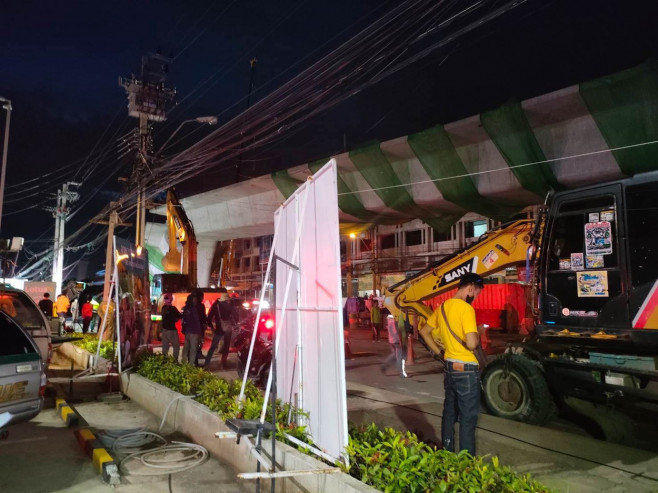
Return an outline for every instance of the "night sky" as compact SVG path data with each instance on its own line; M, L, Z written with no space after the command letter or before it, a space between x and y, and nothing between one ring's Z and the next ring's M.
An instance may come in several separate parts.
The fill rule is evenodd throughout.
M167 85L177 88L176 106L170 110L168 122L155 126L154 143L156 149L184 119L220 114L220 125L245 109L250 77L249 59L257 57L254 100L258 100L370 24L399 2L336 0L330 2L298 1L118 1L110 2L82 1L37 1L5 2L0 13L0 96L11 100L13 107L1 237L25 236L27 252L40 253L52 243L54 218L41 207L56 203L52 195L64 181L85 179L66 234L73 232L122 193L116 177L130 174L133 154L124 155L117 138L135 127L137 121L127 116L125 91L118 85L118 77L138 74L142 55L160 49L163 55L175 54ZM658 54L658 36L655 27L658 9L655 1L529 0L517 9L450 44L308 123L302 132L259 155L244 171L243 179L348 150L373 139L386 140L485 111L513 99L521 100L636 65ZM231 182L225 173L214 174L179 185L183 195ZM176 136L184 139L173 148L178 151L194 143L212 128L195 129L191 123ZM76 244L88 242L102 230L98 225ZM492 2L492 9L507 2Z

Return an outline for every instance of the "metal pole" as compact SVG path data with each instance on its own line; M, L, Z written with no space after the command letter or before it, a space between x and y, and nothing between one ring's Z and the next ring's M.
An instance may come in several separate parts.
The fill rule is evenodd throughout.
M57 279L59 284L56 291L60 292L63 288L63 275L64 253L65 231L66 212L68 193L68 182L62 186L61 209L59 216L59 241L56 247L58 252Z
M115 227L118 222L118 214L115 210L110 213L109 220L107 242L106 252L105 271L104 279L103 300L109 301L110 291L111 267L113 264L113 240Z
M9 137L10 122L11 110L12 110L11 101L0 97L0 102L4 103L3 107L6 111L6 121L4 134L4 138L2 162L0 176L0 230L1 228L1 224L3 205L4 197L5 179Z
M61 205L61 190L57 190L57 199L54 213L55 219L54 244L53 252L52 275L52 281L56 284L55 291L56 291L55 296L59 295L59 286L62 280L58 278L60 259L59 245L60 243L60 228L59 224L61 219L60 215Z

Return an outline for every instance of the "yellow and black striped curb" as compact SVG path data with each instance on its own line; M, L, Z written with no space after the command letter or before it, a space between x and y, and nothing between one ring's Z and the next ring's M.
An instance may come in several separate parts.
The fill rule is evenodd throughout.
M120 478L117 464L109 453L104 447L101 442L91 430L87 428L83 428L75 431L74 433L78 442L81 446L86 455L92 459L94 468L102 477L105 482L111 484L119 484Z
M80 418L78 414L74 411L72 407L67 404L64 399L55 399L56 407L57 411L61 418L66 424L69 427L76 426L80 423Z

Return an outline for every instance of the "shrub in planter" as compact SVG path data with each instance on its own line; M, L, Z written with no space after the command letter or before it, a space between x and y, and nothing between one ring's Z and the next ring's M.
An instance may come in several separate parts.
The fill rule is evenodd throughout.
M350 460L349 474L369 485L386 492L502 492L549 492L547 488L532 479L527 475L519 475L507 467L500 466L496 456L489 463L483 457L473 457L464 452L457 454L431 447L419 441L416 435L409 432L401 433L389 428L382 430L373 424L366 427L351 428L347 453Z
M94 334L83 334L82 339L73 342L74 345L83 349L90 353L95 355L98 347L98 337ZM113 341L101 341L100 356L108 360L113 360L114 356L115 348Z
M363 427L350 428L349 443L346 452L351 466L344 471L369 485L386 492L486 492L493 493L516 492L548 492L546 488L529 477L517 474L508 467L500 466L496 457L489 462L481 457L472 457L465 452L457 454L437 449L419 441L416 435L409 432L401 433L389 428L381 430L374 424ZM264 401L260 391L250 380L246 386L245 398L240 405L236 402L241 386L241 380L228 381L188 364L180 365L171 357L145 353L136 358L134 369L142 376L185 395L195 395L195 399L224 418L258 419ZM277 439L285 442L284 432L312 445L306 428L297 424L298 417L308 417L307 413L277 401ZM306 449L299 447L299 452L308 453ZM271 420L268 406L267 421ZM287 416L293 416L290 425Z
M217 412L222 419L236 418L245 419L256 419L260 417L264 399L259 389L249 380L246 385L244 399L239 405L236 398L239 396L242 380L227 381L203 369L187 364L179 364L170 356L142 353L136 359L134 368L138 374L184 395L194 395L196 400L205 405L211 410ZM277 413L278 428L301 440L308 441L304 427L297 426L294 418L289 425L288 420L289 414L296 418L305 414L277 400ZM271 420L271 412L268 406L266 417L267 421Z

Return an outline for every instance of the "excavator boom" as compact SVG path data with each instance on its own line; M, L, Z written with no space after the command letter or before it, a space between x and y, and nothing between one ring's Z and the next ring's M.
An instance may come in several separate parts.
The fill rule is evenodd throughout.
M384 294L384 304L396 319L401 309L410 308L426 319L431 315L432 309L422 302L456 287L461 276L471 272L487 276L511 266L523 264L529 260L529 248L533 243L534 232L536 224L534 220L520 220L502 226L483 235L478 242L429 266L418 274L388 288Z
M170 188L167 192L167 200L166 204L167 212L167 219L168 241L169 250L162 259L163 268L168 272L178 272L188 276L189 284L190 287L196 287L197 283L197 242L193 227L191 222L188 218L178 198L174 189ZM178 251L177 246L177 241L181 243L182 247L182 251Z

